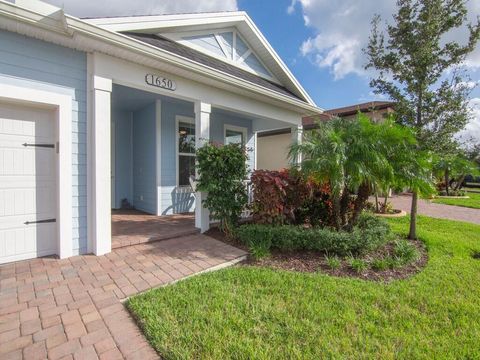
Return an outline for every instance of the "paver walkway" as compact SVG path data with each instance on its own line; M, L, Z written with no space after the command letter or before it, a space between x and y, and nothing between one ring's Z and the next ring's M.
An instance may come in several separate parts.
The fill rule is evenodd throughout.
M159 242L119 248L104 256L78 256L63 260L48 258L28 260L0 266L0 359L23 359L27 360L44 359L158 359L157 355L147 342L122 303L122 299L150 288L160 286L199 272L225 265L244 256L246 252L203 235L194 235Z
M435 218L439 218L463 221L480 224L480 210L476 209L435 203L425 200L419 199L418 204L418 213L424 215L430 216ZM403 210L409 213L411 208L411 196L407 195L402 195L398 196L394 196L389 200L393 204L394 208Z
M159 216L149 214L136 210L114 210L112 213L112 249L116 248L150 242L175 238L199 233L199 229L195 228L195 220L193 214L179 214Z

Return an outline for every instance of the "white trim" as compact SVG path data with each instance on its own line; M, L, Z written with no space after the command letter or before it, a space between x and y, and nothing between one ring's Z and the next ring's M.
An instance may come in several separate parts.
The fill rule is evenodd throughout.
M161 113L162 105L161 100L156 100L156 154L155 158L156 172L156 187L157 209L157 214L159 217L162 213L162 208L161 173L161 157L162 153L161 148L161 124L162 118Z
M198 51L225 62L256 75L281 85L281 84L277 78L273 76L271 72L245 39L233 28L229 28L227 29L199 31L191 31L168 34L161 34L164 36L185 46L190 47ZM222 50L225 54L225 58L220 55L194 43L184 37L201 36L203 35L213 35ZM226 50L220 39L219 33L225 33L228 32L233 32L232 53L232 58L228 58ZM255 71L245 64L244 60L253 53L267 72L267 74ZM247 51L236 59L236 40L238 36L247 47Z
M185 156L190 156L195 157L195 154L187 153L180 153L179 150L179 124L180 122L184 122L192 124L195 126L195 137L197 133L197 130L196 123L194 118L180 115L176 115L175 118L175 148L176 166L175 171L176 169L176 188L180 187L179 180L179 157L180 155Z
M291 127L291 135L292 143L295 144L302 144L303 140L303 125L299 125L295 127ZM295 159L291 159L292 165L299 165L302 163L302 159L303 159L302 155L300 152Z
M111 98L112 80L95 75L94 54L88 54L87 61L87 81L89 87L87 91L87 106L89 110L87 124L87 135L89 142L87 161L88 176L87 187L87 192L89 251L97 255L102 255L111 252L111 183L110 179L111 157Z
M254 169L252 169L253 171L257 170L258 158L258 150L257 152L258 146L258 132L254 132L253 137L254 135Z
M228 56L228 52L220 37L218 32L214 32L213 34L223 53L224 53L227 60L230 60ZM233 54L233 47L232 49L232 56ZM232 39L233 39L233 33L232 35ZM233 41L232 40L232 45L233 45Z
M112 210L117 208L116 203L116 162L115 164L116 158L116 127L115 118L114 120L112 116L111 123L111 206Z
M247 146L248 140L247 136L248 132L248 130L246 127L242 127L228 124L224 124L224 128L223 137L224 144L226 144L226 134L227 130L235 131L237 132L241 132L243 136L243 142L242 146Z
M68 95L33 89L26 87L3 84L0 88L0 99L11 102L15 102L20 104L45 105L50 106L56 109L57 116L58 142L57 185L57 237L58 241L57 248L58 254L60 258L66 258L72 256L73 251L72 230L72 97Z
M199 149L209 141L210 137L210 124L211 104L200 101L195 101L194 105L195 119L195 148ZM208 209L204 207L203 203L208 195L207 193L197 191L195 194L195 227L199 228L201 233L203 233L209 229L210 225L210 214ZM196 176L198 179L198 172L196 168Z

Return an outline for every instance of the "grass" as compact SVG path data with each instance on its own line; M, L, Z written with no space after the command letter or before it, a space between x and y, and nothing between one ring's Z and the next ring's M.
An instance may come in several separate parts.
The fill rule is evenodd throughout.
M468 190L467 189L466 195L470 197L469 199L453 198L450 199L446 198L439 198L432 200L435 203L450 205L454 205L458 206L465 207L480 209L480 193L468 192Z
M295 273L286 271L249 267L236 267L194 277L167 287L154 290L130 299L127 305L140 322L148 339L165 359L317 359L321 358L334 359L434 359L480 359L480 259L473 259L473 253L480 253L480 225L423 217L419 217L419 234L427 245L430 259L425 269L412 278L387 284L371 282L350 278L338 278L320 274ZM407 218L389 220L395 232L406 234L408 227Z

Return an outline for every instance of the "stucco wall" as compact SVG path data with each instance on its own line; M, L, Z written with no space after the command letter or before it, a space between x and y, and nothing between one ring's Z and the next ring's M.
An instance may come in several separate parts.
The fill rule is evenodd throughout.
M73 254L85 253L87 249L87 159L86 90L86 74L87 62L85 53L66 48L6 31L0 31L0 84L8 84L69 95L72 97L72 197L72 228Z
M275 170L279 170L283 168L287 168L289 166L288 155L288 149L292 142L292 137L290 133L263 137L258 137L257 142L257 169Z

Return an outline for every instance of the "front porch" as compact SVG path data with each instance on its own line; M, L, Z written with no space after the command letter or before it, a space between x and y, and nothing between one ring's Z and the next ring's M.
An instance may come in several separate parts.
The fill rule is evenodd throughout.
M228 110L220 106L195 102L120 85L113 83L111 95L111 148L110 155L111 175L110 179L111 209L111 249L183 236L206 231L211 223L208 211L199 205L205 194L193 192L189 177L195 174L195 150L209 140L219 144L242 143L248 154L247 166L251 172L257 168L257 156L256 145L257 133L279 127L291 126L293 124L245 112Z
M160 216L153 215L136 210L112 210L112 249L145 243L176 238L184 236L193 235L199 233L199 229L195 228L195 222L194 215L189 213Z

